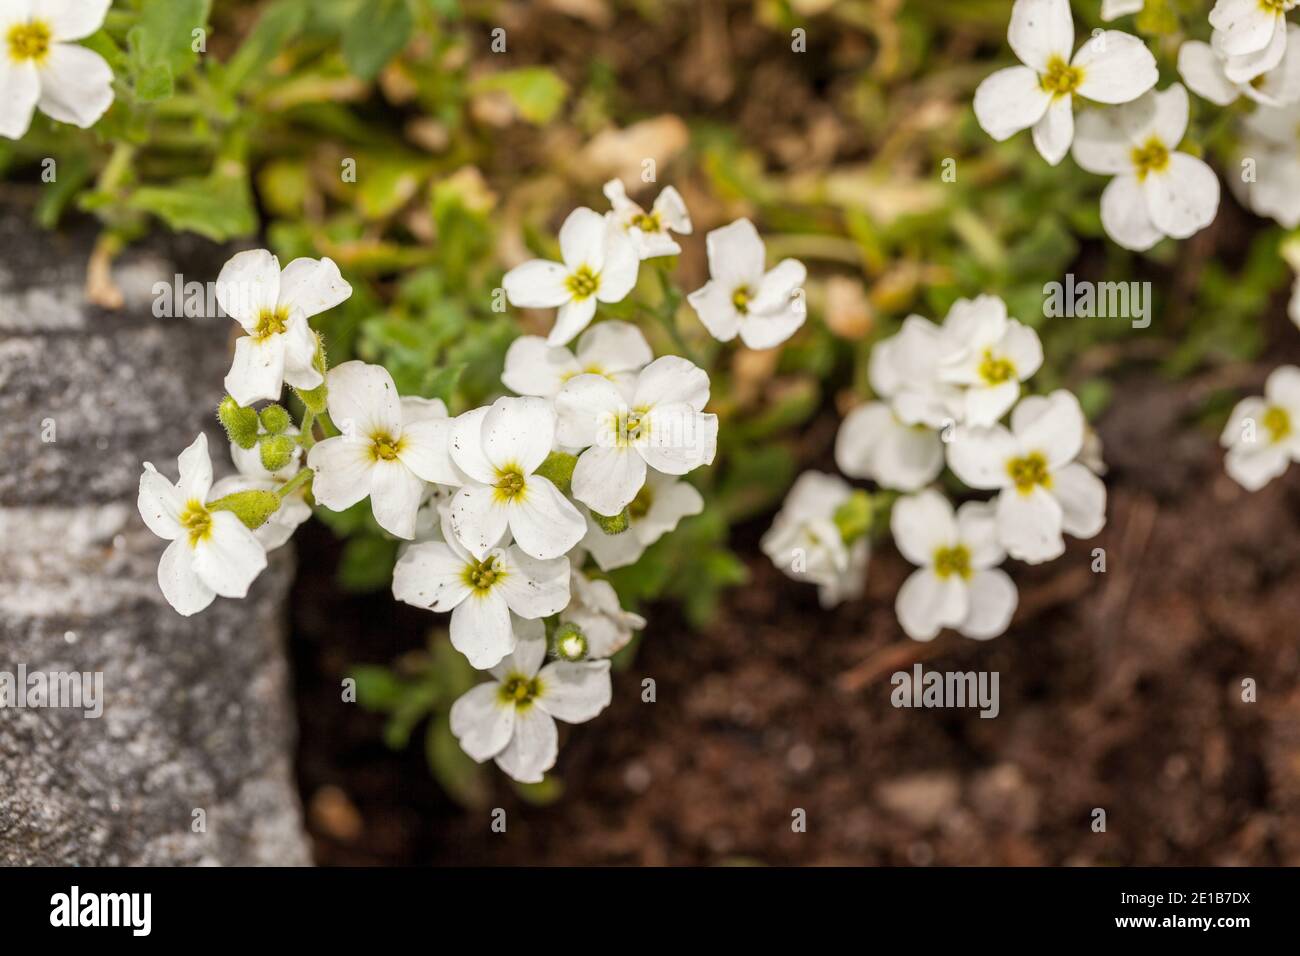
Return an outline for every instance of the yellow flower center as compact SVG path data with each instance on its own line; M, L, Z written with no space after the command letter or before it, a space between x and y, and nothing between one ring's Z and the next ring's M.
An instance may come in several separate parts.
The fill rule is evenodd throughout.
M514 466L498 471L498 479L495 485L495 497L498 502L505 501L514 501L523 497L526 491L526 478L518 468Z
M1007 463L1007 471L1020 494L1029 494L1036 486L1051 487L1051 477L1045 456L1036 451L1024 457L1010 459Z
M733 292L732 300L733 306L738 313L743 314L747 314L749 310L749 306L752 296L748 287L742 286Z
M648 438L650 429L650 423L648 419L648 409L641 408L622 413L617 417L615 440L616 446L625 447L640 442Z
M518 709L523 709L531 705L534 700L541 694L542 688L541 682L537 677L529 678L519 674L512 674L500 685L498 693L502 702L506 704L512 704Z
M505 570L498 565L496 555L489 555L485 560L479 561L475 560L466 566L463 577L466 584L481 595L489 590L506 576Z
M1040 84L1043 89L1055 97L1072 94L1076 92L1083 80L1084 72L1081 68L1069 65L1061 56L1056 55L1049 60L1046 71L1040 76Z
M1294 8L1297 0L1259 0L1259 4L1260 8L1269 13L1276 15L1282 15Z
M598 290L600 282L599 276L591 271L589 266L583 265L567 277L566 286L576 300L583 300L594 294Z
M969 579L972 574L969 549L963 545L958 545L953 547L941 547L936 550L934 556L934 570L937 576L945 580L955 574L964 579Z
M653 212L649 213L642 212L635 215L630 222L630 226L634 227L645 233L659 233L662 229L662 225L658 213Z
M989 385L997 385L1015 378L1017 373L1014 364L1007 359L995 356L991 350L986 350L978 371L981 378Z
M388 433L380 432L371 436L371 456L373 461L392 461L398 458L404 444L403 440L395 440Z
M52 31L44 21L33 20L29 22L15 24L10 30L7 37L10 59L19 62L30 60L41 63L49 53L52 39Z
M253 336L258 341L263 341L274 335L285 333L289 316L286 308L280 307L274 310L264 309L260 312Z
M1271 443L1278 443L1290 435L1292 431L1292 427L1289 413L1284 409L1278 406L1269 406L1261 418L1261 425L1269 434Z
M210 513L202 503L195 499L191 499L187 504L179 519L181 525L188 533L191 547L195 547L201 541L207 540L211 535L212 518Z
M1131 160L1135 168L1139 180L1143 180L1151 173L1162 173L1168 168L1170 155L1168 147L1157 136L1153 136L1142 146L1133 148L1131 152Z

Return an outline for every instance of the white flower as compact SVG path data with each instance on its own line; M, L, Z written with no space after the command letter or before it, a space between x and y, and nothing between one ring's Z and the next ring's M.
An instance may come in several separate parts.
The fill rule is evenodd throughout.
M1294 366L1282 366L1271 373L1265 384L1264 397L1250 397L1238 403L1221 435L1221 444L1228 449L1225 459L1227 474L1249 491L1256 491L1284 472L1292 461L1300 460L1300 370Z
M917 568L898 590L895 607L899 622L910 638L929 642L946 626L968 637L984 641L1004 633L1018 603L1018 591L1006 573L996 568L1006 557L998 538L994 506L986 502L967 502L954 515L951 503L934 489L915 495L901 498L893 505L891 532L898 550Z
M442 406L399 399L395 384L386 368L351 360L329 371L327 403L330 418L343 434L317 442L308 453L308 466L314 470L312 492L319 504L341 512L369 496L375 521L392 535L409 540L413 537L417 512L425 493L425 481L454 486L463 480L449 459L447 447L452 420L436 415Z
M700 492L687 482L673 476L649 471L645 483L628 506L629 526L623 533L606 534L593 519L588 522L588 530L581 543L602 570L608 571L634 564L646 550L664 535L674 530L682 518L703 512L704 502Z
M584 374L568 380L554 401L559 418L558 441L566 447L583 448L572 477L573 496L600 515L616 516L633 501L646 481L647 466L669 475L683 475L699 466L711 464L716 451L718 416L702 412L709 399L709 376L686 359L664 355L639 373L630 400L624 398L612 382L598 375Z
M1175 150L1187 130L1189 97L1180 83L1162 92L1149 94L1134 103L1106 111L1087 111L1079 117L1079 133L1073 151L1076 162L1091 173L1115 175L1101 195L1101 221L1109 237L1124 248L1139 251L1149 249L1165 236L1183 240L1212 223L1219 205L1220 187L1213 170L1200 159Z
M943 325L943 355L938 370L939 380L962 387L963 410L959 420L968 425L990 425L999 420L1020 396L1020 383L1033 375L1042 364L1042 348L1037 332L1014 319L1009 319L1005 303L998 296L982 295L973 300L959 299L952 307Z
M761 541L761 548L777 568L794 580L809 581L818 585L821 605L828 608L860 594L864 586L870 551L866 535L847 546L834 520L836 510L849 499L854 490L839 476L810 471L801 474L789 492L781 509Z
M98 121L114 101L113 74L107 62L97 53L73 43L94 34L102 24L112 0L3 0L0 4L0 136L17 140L26 134L36 107L54 120L87 129Z
M570 378L585 373L601 375L611 380L630 398L637 372L654 359L653 353L640 329L630 323L619 321L606 321L591 327L578 338L575 354L563 346L551 346L542 337L526 336L516 339L507 351L502 383L520 395L553 398Z
M493 757L500 768L518 782L539 783L547 770L554 766L558 751L557 719L576 724L590 720L611 703L612 693L608 660L569 662L557 661L542 667L546 652L545 640L520 640L514 653L490 671L496 680L480 684L463 695L451 706L449 727L465 752L479 763Z
M898 333L875 344L872 349L869 364L869 380L875 393L888 401L902 423L906 425L923 424L933 429L940 429L961 421L964 403L959 387L939 380L939 363L946 349L944 331L929 320L912 314L905 319Z
M1209 15L1209 21L1215 32L1213 39L1216 46L1225 56L1236 57L1256 55L1260 62L1269 64L1262 69L1269 69L1279 61L1284 53L1287 37L1285 14L1296 5L1297 0L1218 0Z
M1059 163L1069 150L1074 133L1072 102L1074 95L1105 104L1123 103L1136 99L1156 84L1158 75L1154 57L1140 40L1121 31L1108 30L1093 35L1070 60L1075 35L1069 0L1015 0L1012 10L1007 39L1023 65L999 70L987 77L975 91L974 113L983 129L999 142L1031 126L1034 145L1051 166Z
M534 622L560 611L570 602L570 566L567 557L544 560L533 559L504 539L480 561L460 545L444 520L441 540L410 545L394 568L393 597L410 605L451 613L450 642L478 670L494 666L515 649L518 633L514 617Z
M608 581L589 579L579 571L575 570L572 577L572 597L569 605L561 612L560 621L574 624L582 631L587 641L587 655L590 660L611 657L630 642L635 631L644 629L647 622L641 615L622 610L616 591Z
M285 382L297 388L314 389L322 383L321 373L312 365L318 342L307 318L339 305L351 295L351 287L343 280L336 264L330 259L295 258L281 273L278 259L267 250L251 250L236 254L223 267L216 283L217 302L248 334L237 339L234 360L225 381L226 390L240 405L247 406L258 400L278 400Z
M999 539L1011 556L1033 564L1053 559L1064 552L1063 531L1079 538L1091 537L1100 531L1105 521L1106 488L1088 468L1075 461L1083 446L1085 421L1076 397L1061 389L1047 397L1031 396L1024 398L1012 412L1010 430L1002 426L959 428L948 446L948 465L966 485L980 489L1000 489L996 511Z
M606 215L628 234L640 260L679 254L682 250L669 233L688 235L692 233L692 223L684 202L677 190L671 186L665 187L656 199L649 213L627 197L622 181L615 179L606 183L603 190L613 209Z
M448 511L450 526L461 545L477 558L483 559L509 529L521 549L536 559L554 559L566 553L584 536L586 525L580 513L548 479L534 473L553 450L556 431L556 413L548 401L534 397L516 398L498 398L493 405L467 412L455 419L450 442L451 458L468 479L453 498Z
M1144 8L1145 0L1102 0L1101 19L1108 22L1128 14L1140 12Z
M231 510L211 510L206 506L218 497L212 494L213 474L205 435L201 434L178 458L179 480L175 485L158 473L152 464L145 461L139 487L138 509L148 528L160 537L171 542L162 555L157 578L166 600L182 615L189 616L207 607L217 595L243 599L256 576L267 566L266 552L255 536Z
M1249 181L1245 176L1228 178L1238 190L1242 200L1257 215L1270 217L1288 230L1300 225L1300 102L1283 107L1261 106L1243 120L1242 160L1250 160L1254 175Z
M288 465L274 472L268 471L262 463L258 446L246 450L232 442L230 445L231 458L240 474L219 480L212 487L210 495L214 500L227 495L250 490L277 491L301 469L302 446L295 444ZM268 552L280 547L290 539L295 530L311 517L312 512L304 497L302 488L287 495L276 512L252 533ZM295 439L300 434L296 426L289 426L282 434ZM259 433L266 433L259 423Z
M803 264L793 259L784 259L768 272L765 267L766 251L755 227L748 219L741 219L707 234L706 245L711 278L703 287L688 295L688 300L711 335L720 341L730 341L739 335L745 346L752 349L770 349L789 339L805 322L806 312L802 286L807 274Z
M1300 39L1296 38L1300 25L1288 25L1286 52L1279 64L1265 72L1246 75L1238 69L1233 58L1224 58L1212 45L1197 41L1184 42L1178 52L1178 72L1188 87L1198 95L1220 106L1227 106L1243 95L1266 105L1281 106L1300 101Z
M935 479L943 469L944 455L939 434L923 425L907 425L902 422L889 405L881 402L868 402L851 410L840 426L835 443L835 461L840 470L851 477L874 481L884 487L907 491L917 490Z
M528 308L559 307L556 323L548 337L549 345L564 345L590 324L595 313L597 301L609 303L622 301L636 284L639 266L636 250L624 231L593 210L581 206L570 214L560 229L559 240L563 264L539 259L526 262L504 275L503 284L509 301L516 306Z

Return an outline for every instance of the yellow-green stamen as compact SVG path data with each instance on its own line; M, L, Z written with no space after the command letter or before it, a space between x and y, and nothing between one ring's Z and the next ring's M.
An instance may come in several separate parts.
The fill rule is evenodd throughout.
M1036 486L1051 487L1051 477L1046 459L1041 453L1034 452L1024 457L1011 459L1007 463L1007 471L1020 494L1029 494Z
M991 350L986 350L978 370L980 376L986 384L997 385L1016 378L1016 369L1013 363L1006 359L994 355Z
M377 433L372 436L370 449L372 460L377 461L392 461L398 458L403 446L403 441L393 439L388 433Z
M594 294L598 290L600 281L599 276L592 271L587 265L583 265L568 276L565 281L566 286L576 300L583 300Z
M1131 157L1138 179L1143 180L1151 173L1160 173L1165 171L1169 165L1170 155L1168 147L1157 136L1152 136L1143 146L1132 148Z
M498 564L496 555L490 555L482 561L473 560L470 564L466 565L463 576L464 582L472 589L480 594L488 592L506 576L506 571Z
M10 30L7 37L10 58L18 63L30 60L41 63L49 53L52 39L52 32L49 26L42 21L34 20L29 22L15 24Z
M653 212L649 213L638 213L630 220L630 226L634 227L645 233L657 233L661 231L662 227L658 213Z
M1292 426L1289 413L1283 408L1278 406L1269 406L1263 414L1260 424L1269 434L1271 443L1278 443L1292 434Z
M268 339L273 335L285 333L289 316L287 308L282 307L273 310L269 309L264 309L260 312L253 336L259 342Z
M1082 82L1084 74L1081 68L1072 66L1057 54L1049 60L1046 71L1040 76L1040 84L1042 89L1056 97L1073 94L1078 89Z
M210 513L202 503L195 499L190 499L179 518L179 522L188 533L191 547L195 546L201 541L207 540L211 534L212 517Z
M529 678L519 674L512 674L499 687L498 695L504 704L512 704L518 709L523 709L529 707L542 691L541 681L537 677Z
M972 574L969 549L963 545L957 545L953 547L941 547L935 551L933 568L937 576L942 579L946 579L955 574L964 579L969 579Z
M498 479L495 485L495 497L498 502L507 501L514 501L521 498L526 493L526 478L516 467L498 471Z
M749 310L749 305L751 301L751 294L748 287L743 286L733 291L732 302L733 306L738 313L743 314L747 314Z

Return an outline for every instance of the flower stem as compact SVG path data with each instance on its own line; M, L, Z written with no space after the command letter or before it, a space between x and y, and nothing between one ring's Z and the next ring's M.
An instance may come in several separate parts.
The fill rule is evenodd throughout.
M311 468L304 467L287 482L275 491L275 494L282 500L311 478L313 472Z

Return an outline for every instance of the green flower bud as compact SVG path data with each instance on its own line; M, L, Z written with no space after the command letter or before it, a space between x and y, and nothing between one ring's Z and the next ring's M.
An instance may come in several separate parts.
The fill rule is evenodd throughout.
M559 659L568 662L580 661L586 658L589 648L588 640L582 630L576 625L570 622L564 622L557 627L553 636L551 649L554 656Z
M262 437L260 441L260 456L263 467L272 473L288 466L292 458L296 445L292 437L285 435L268 435Z
M592 512L592 517L603 532L610 535L624 533L630 525L630 517L628 509L624 508L621 513L615 516L604 516Z
M278 404L272 404L262 409L258 416L263 428L268 434L277 435L282 433L293 423L288 411Z
M209 511L223 510L233 512L247 528L256 529L266 522L280 507L280 498L272 491L250 490L227 495L207 505Z
M834 511L833 520L844 542L850 544L870 532L873 522L873 501L871 495L865 491L860 489L854 491L851 496Z
M561 452L552 451L534 473L548 479L565 495L570 495L572 477L577 461L576 456Z
M257 443L259 418L255 409L241 407L232 397L227 395L218 406L217 415L231 442L244 449L250 449Z

